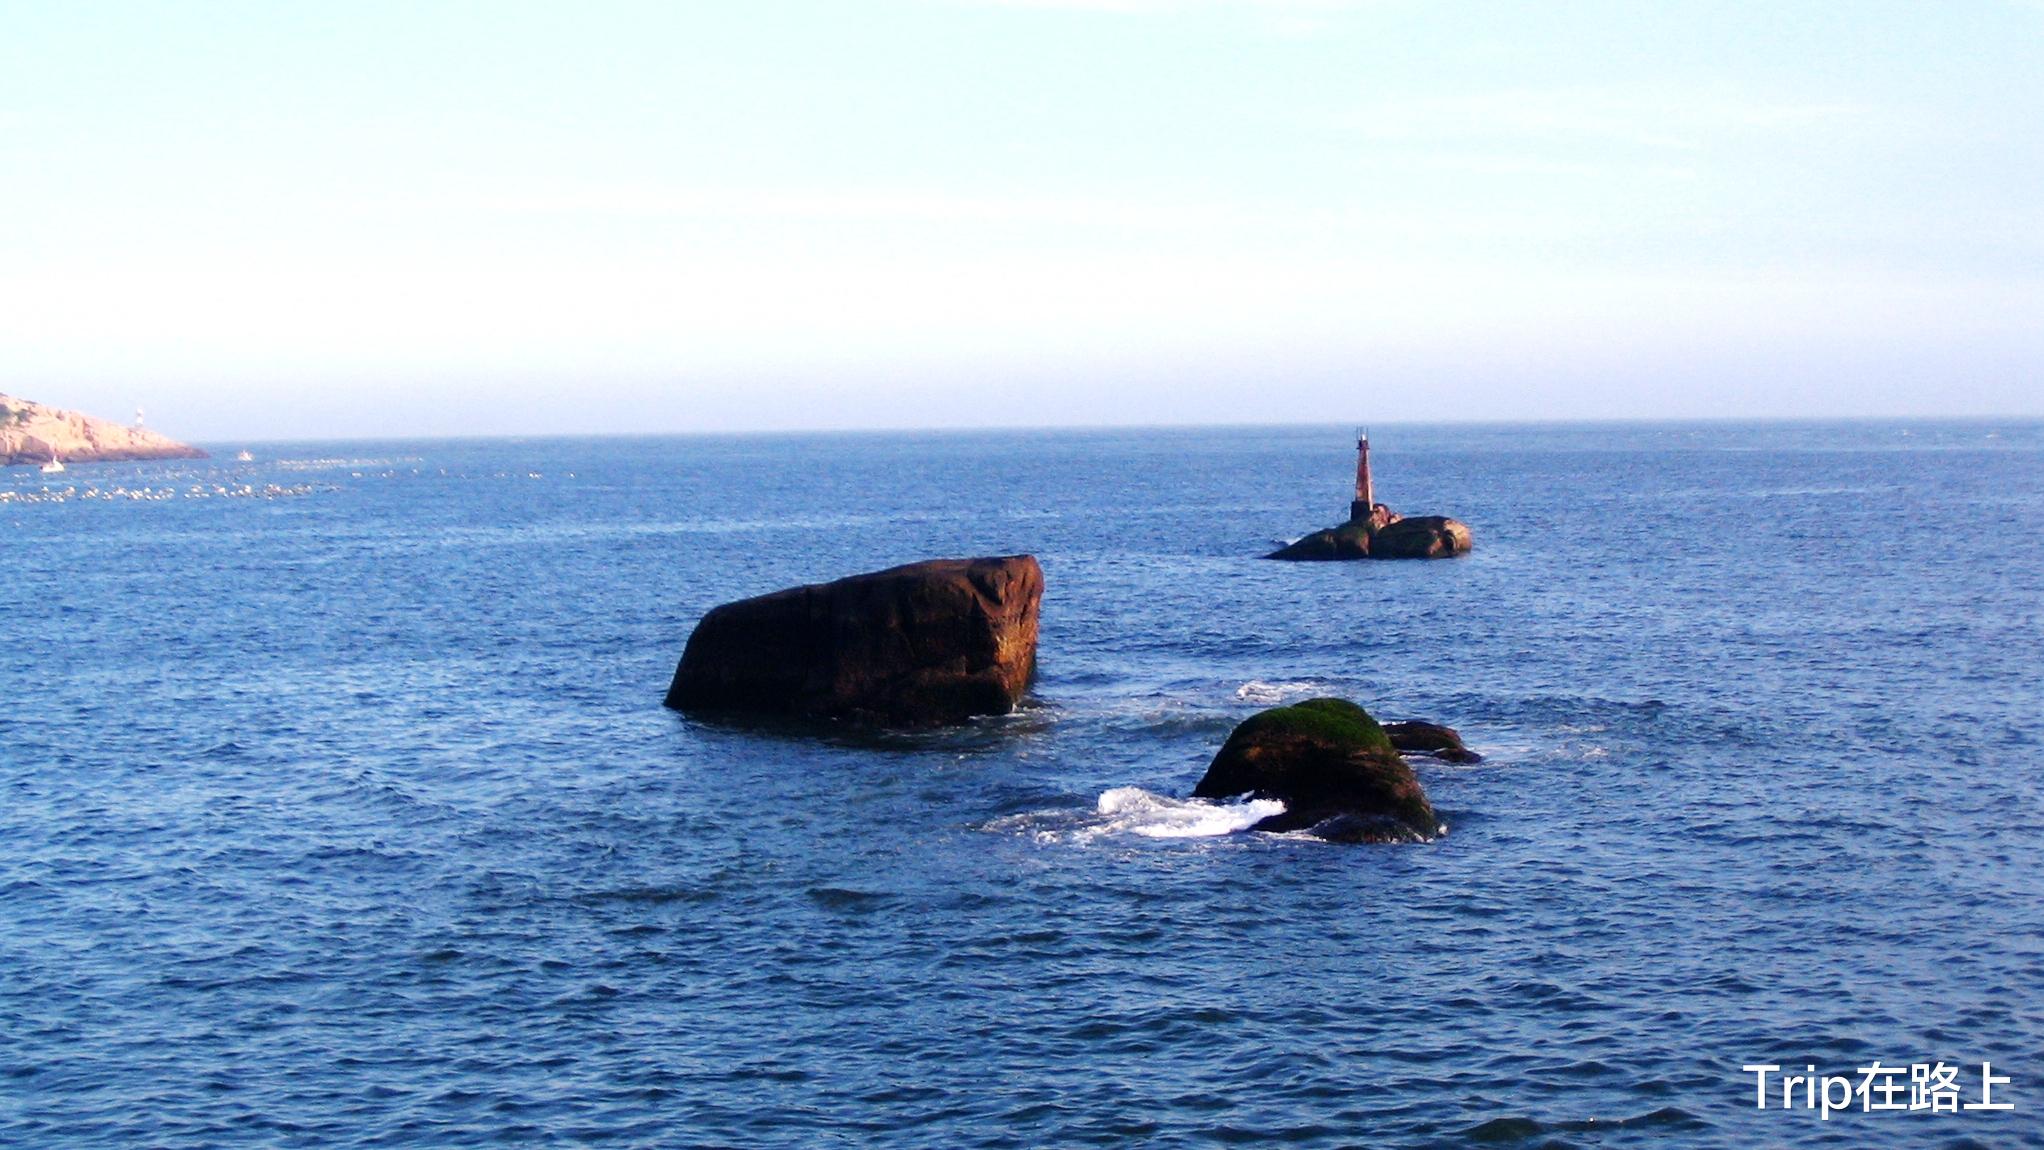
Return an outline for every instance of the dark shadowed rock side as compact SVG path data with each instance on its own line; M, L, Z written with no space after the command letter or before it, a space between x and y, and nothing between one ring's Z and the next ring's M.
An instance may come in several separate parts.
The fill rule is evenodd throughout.
M1403 754L1423 754L1442 761L1469 764L1482 762L1482 756L1466 747L1459 733L1451 727L1423 721L1411 720L1385 723L1382 726L1393 746Z
M1474 542L1469 528L1458 520L1441 516L1404 517L1379 503L1366 518L1355 518L1340 526L1315 532L1266 556L1271 559L1292 560L1416 559L1455 557L1469 552Z
M1241 796L1282 801L1287 809L1255 824L1251 829L1266 831L1311 830L1317 837L1344 842L1426 841L1444 831L1410 765L1400 755L1384 729L1360 706L1338 698L1321 698L1259 712L1236 727L1196 787L1193 797L1219 800Z
M667 707L692 711L737 711L814 718L839 718L888 726L925 726L961 722L973 716L1010 712L1033 676L1043 578L1034 556L933 560L719 605L704 616L690 636L665 700Z

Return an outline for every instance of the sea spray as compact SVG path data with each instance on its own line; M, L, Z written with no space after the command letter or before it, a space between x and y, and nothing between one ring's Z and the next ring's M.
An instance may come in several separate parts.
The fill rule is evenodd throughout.
M1216 836L1243 830L1268 817L1284 812L1284 803L1274 800L1219 803L1198 799L1177 799L1156 794L1135 786L1115 787L1101 794L1096 805L1097 813L1110 820L1095 833L1128 833L1155 838L1183 838Z

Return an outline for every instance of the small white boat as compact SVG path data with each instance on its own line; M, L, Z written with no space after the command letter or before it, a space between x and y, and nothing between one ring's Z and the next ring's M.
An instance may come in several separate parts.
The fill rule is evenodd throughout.
M250 452L244 449L239 452L235 457L236 461L245 463L252 462L254 458Z
M65 472L66 468L59 458L53 454L51 459L39 467L42 474L52 474Z

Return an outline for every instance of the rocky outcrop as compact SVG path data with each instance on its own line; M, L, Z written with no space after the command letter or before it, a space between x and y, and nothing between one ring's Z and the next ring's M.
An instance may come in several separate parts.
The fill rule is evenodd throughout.
M1438 836L1444 830L1410 765L1401 756L1384 729L1361 707L1344 699L1321 698L1259 712L1235 728L1195 788L1193 797L1212 799L1243 797L1280 800L1286 809L1255 824L1252 829L1268 831L1309 830L1318 837L1345 842L1424 841Z
M1465 524L1443 515L1398 518L1372 534L1369 549L1370 558L1447 558L1469 553L1473 544L1471 532Z
M1316 531L1264 557L1272 559L1300 561L1365 559L1371 557L1371 533L1365 525L1352 522L1338 527Z
M1481 762L1483 756L1467 748L1458 731L1447 726L1416 720L1383 723L1382 727L1394 747L1404 754L1422 754L1442 761L1469 764Z
M207 453L137 426L123 425L0 394L0 465L42 464L57 460L66 464L99 461L205 458Z
M977 715L1008 713L1020 700L1034 672L1043 573L1033 556L932 560L719 605L704 616L688 640L665 700L668 707L691 711L735 711L850 720L892 726L924 726L959 722Z
M1405 517L1378 503L1367 517L1357 517L1342 525L1312 533L1266 556L1271 559L1302 561L1368 559L1447 558L1469 553L1474 539L1467 525L1451 518L1439 516Z

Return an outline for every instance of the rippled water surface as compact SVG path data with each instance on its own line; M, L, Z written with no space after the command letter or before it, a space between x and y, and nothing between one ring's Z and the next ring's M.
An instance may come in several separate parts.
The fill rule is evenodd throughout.
M0 1145L1209 1146L2044 1146L2044 559L2044 429L2035 424L1380 428L1379 497L1471 523L1478 550L1457 562L1288 565L1254 556L1346 512L1343 429L253 445L254 462L94 466L1 474L0 706ZM716 602L925 556L1035 552L1047 574L1038 698L1021 714L948 734L883 737L698 724L658 705L690 625ZM1180 803L1233 723L1261 706L1316 693L1459 726L1487 763L1418 768L1452 833L1432 845L1353 847L1244 832L1245 812ZM1873 1060L1958 1064L1969 1102L1989 1061L2014 1112L1756 1112L1747 1062L1845 1075Z

